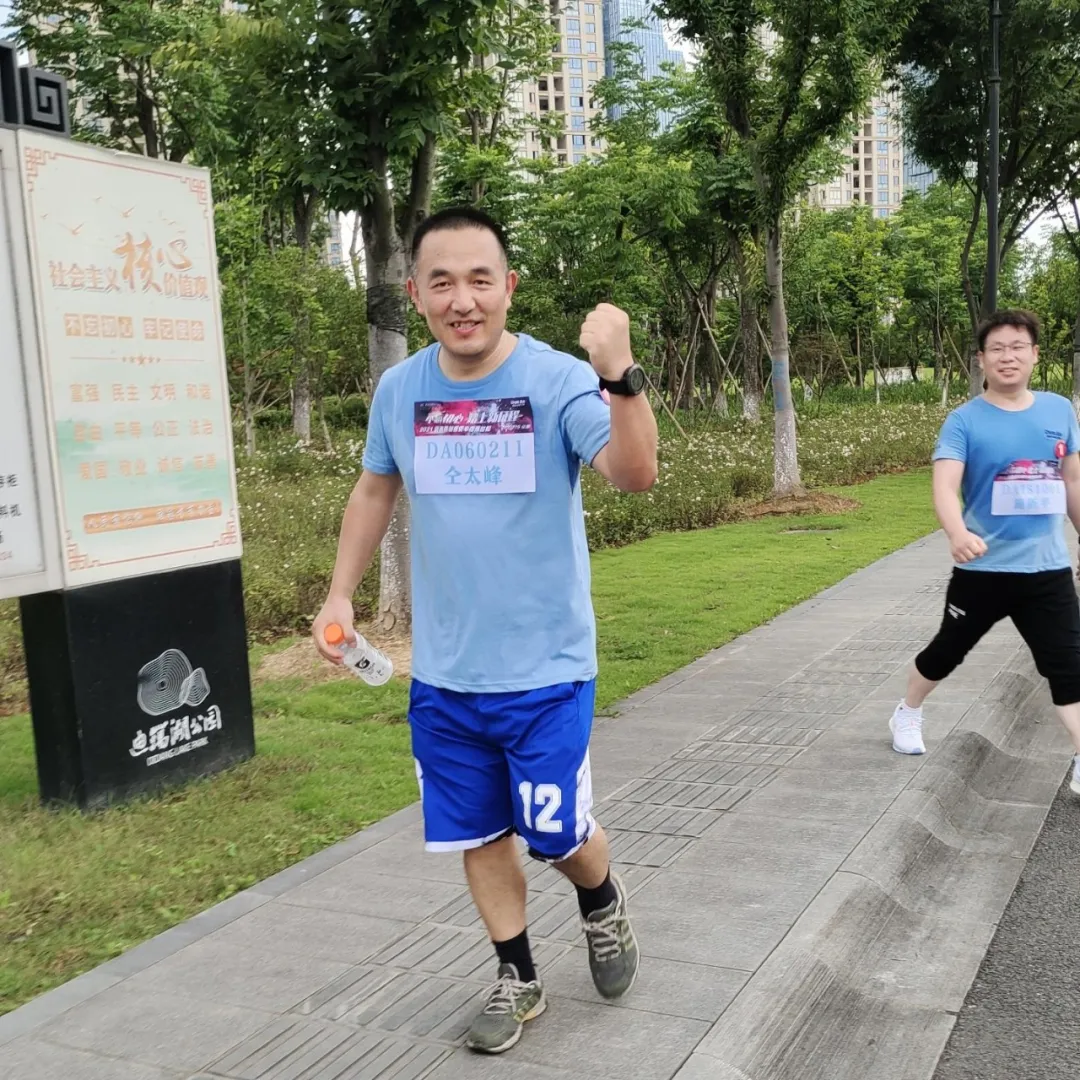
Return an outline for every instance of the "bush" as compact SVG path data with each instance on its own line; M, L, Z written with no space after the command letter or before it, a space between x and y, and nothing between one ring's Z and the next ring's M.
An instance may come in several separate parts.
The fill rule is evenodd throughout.
M328 426L333 430L363 429L367 425L368 411L368 403L366 398L358 394L352 394L344 398L332 397L324 399L322 407ZM292 426L292 411L289 405L266 408L256 414L255 423L258 430L268 432L289 432ZM312 416L312 432L317 432L319 420L317 413Z
M734 497L739 499L762 498L771 490L771 481L769 477L763 470L746 467L738 467L731 470L730 478Z
M332 454L298 444L290 437L268 438L266 448L251 461L239 460L237 473L244 555L245 604L249 634L263 640L284 632L306 630L323 600L332 573L342 513L361 469L363 439L354 435L341 440ZM373 613L376 601L377 568L371 568L361 588L360 619Z
M936 405L940 402L942 387L931 378L913 381L882 385L881 390L882 404L890 406L909 404ZM845 408L856 406L876 406L875 391L872 382L863 388L854 387L846 383L829 387L823 402L813 399L801 406L808 415L816 415L823 406L826 410L834 406ZM966 375L962 381L958 377L952 380L950 392L953 397L967 393ZM959 397L957 403L967 398ZM872 380L872 371L867 374Z
M25 689L25 672L18 602L14 600L0 601L0 717L10 710L9 706L19 709L22 705Z
M773 484L773 424L750 425L740 421L710 430L698 430L684 438L666 423L662 424L660 447L660 476L654 488L645 495L624 495L587 470L583 486L588 536L593 549L636 541L658 532L708 527L731 518L739 501L764 497ZM935 438L946 412L937 405L912 404L877 408L833 409L826 417L801 417L798 424L798 450L803 481L810 486L850 484L882 472L928 465Z
M326 399L322 405L328 426L334 429L362 429L366 427L368 416L368 404L366 399L358 394L352 394L343 399L335 398Z
M292 421L291 407L286 406L278 406L261 409L255 416L255 425L258 430L273 431L286 431L291 427Z

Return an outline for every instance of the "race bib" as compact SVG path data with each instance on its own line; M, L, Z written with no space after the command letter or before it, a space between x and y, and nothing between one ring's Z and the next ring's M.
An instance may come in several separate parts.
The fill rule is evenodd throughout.
M1042 461L1015 461L996 477L993 484L991 511L993 516L1032 515L1061 515L1066 513L1066 493L1058 460Z
M414 477L417 494L491 494L530 493L536 490L533 414L529 397L470 401L418 402L414 404Z

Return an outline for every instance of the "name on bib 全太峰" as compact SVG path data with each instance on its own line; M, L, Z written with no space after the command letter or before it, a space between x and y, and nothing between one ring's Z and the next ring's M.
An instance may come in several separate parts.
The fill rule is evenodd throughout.
M414 480L417 494L503 494L530 493L536 491L534 424L531 402L528 397L440 402L436 401L416 402L414 406Z

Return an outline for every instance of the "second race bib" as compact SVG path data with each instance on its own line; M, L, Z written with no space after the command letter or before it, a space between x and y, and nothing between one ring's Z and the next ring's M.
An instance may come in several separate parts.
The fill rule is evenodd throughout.
M414 475L417 494L491 494L530 493L536 491L533 411L528 397L466 401L436 402L416 402L414 406Z
M1066 493L1058 460L1040 461L1015 461L996 477L993 484L991 511L994 516L1027 515L1060 515L1066 513Z

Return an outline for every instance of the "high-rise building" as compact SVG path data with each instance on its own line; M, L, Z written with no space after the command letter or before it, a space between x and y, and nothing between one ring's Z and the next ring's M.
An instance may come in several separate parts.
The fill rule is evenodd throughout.
M914 190L925 196L930 188L938 179L936 172L928 165L919 159L913 151L909 150L905 155L904 170L904 191ZM924 89L929 81L929 75L925 72L908 65L901 70L904 81Z
M904 191L904 153L900 120L900 103L898 91L882 91L877 94L860 118L847 150L847 158L843 172L830 182L818 185L810 192L810 203L831 211L856 204L872 206L876 217L887 218L901 207Z
M907 151L904 156L904 181L903 186L906 191L916 191L925 197L930 187L938 181L937 173L929 166L916 157L911 151Z
M578 164L603 151L603 141L593 130L599 112L594 103L594 85L604 74L604 38L600 3L577 0L550 0L552 25L560 37L553 53L550 73L522 85L511 105L526 121L518 152L525 159L538 159L549 151L560 164ZM546 120L545 129L529 122ZM550 135L546 129L549 124L556 129Z
M343 267L346 261L343 243L341 223L341 214L331 211L327 214L328 232L324 247L324 258L327 265L331 267Z
M682 68L685 62L682 51L671 48L666 39L661 22L653 10L651 0L603 0L603 23L604 41L609 44L619 41L629 43L635 46L643 80L655 79L663 74L663 65L668 64ZM675 117L669 113L661 113L661 129L667 128ZM615 76L614 59L609 55L606 64L606 74L610 77ZM617 118L622 110L616 107L611 110L612 118Z

